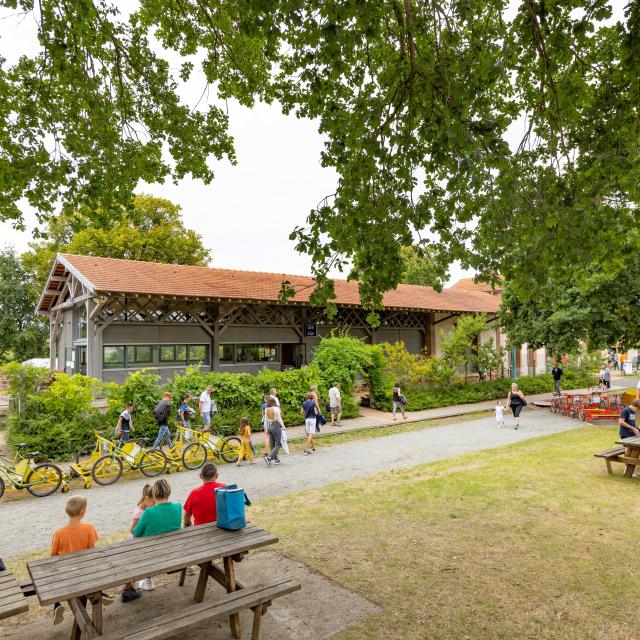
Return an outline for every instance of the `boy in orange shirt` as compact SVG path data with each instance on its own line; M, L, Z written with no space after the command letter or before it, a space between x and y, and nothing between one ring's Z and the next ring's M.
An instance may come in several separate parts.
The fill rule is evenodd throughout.
M52 538L51 547L51 556L58 556L93 548L98 539L98 535L93 524L81 522L85 515L87 506L87 499L81 496L72 496L66 503L65 511L69 519L67 525L55 531ZM59 624L63 621L64 607L61 603L54 604L53 625ZM114 600L103 594L103 604L109 604Z

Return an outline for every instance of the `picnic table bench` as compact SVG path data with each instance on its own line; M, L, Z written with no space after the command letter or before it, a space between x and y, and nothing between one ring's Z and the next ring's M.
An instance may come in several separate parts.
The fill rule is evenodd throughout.
M67 602L74 616L71 640L78 640L81 636L92 638L103 634L102 591L148 577L173 572L182 572L180 584L184 582L184 569L198 564L200 571L194 595L195 603L203 603L209 577L224 585L228 595L216 602L187 607L135 628L129 628L125 634L110 634L107 638L160 638L177 633L190 626L204 620L229 616L231 631L235 638L240 638L239 611L245 608L254 609L254 628L252 638L258 639L261 615L271 599L300 588L298 584L286 579L249 588L239 584L235 577L234 562L240 561L248 551L274 544L279 539L263 529L253 526L237 531L220 530L214 523L187 528L151 537L135 539L71 554L32 561L27 564L36 594L42 606L51 605L57 602ZM215 560L222 560L222 566L216 565ZM91 602L91 615L86 607Z
M611 465L612 462L617 462L625 464L624 477L632 477L635 470L636 466L640 466L640 437L628 437L615 442L620 446L595 454L595 457L603 458L606 462L608 473L612 475L613 471ZM627 447L629 451L627 455L626 451Z
M26 612L29 607L22 589L20 585L12 573L8 571L2 571L0 574L0 619L4 619L10 617Z

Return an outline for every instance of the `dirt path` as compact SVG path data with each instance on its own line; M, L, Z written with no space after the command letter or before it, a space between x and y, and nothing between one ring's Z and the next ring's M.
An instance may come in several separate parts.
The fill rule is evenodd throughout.
M319 449L313 456L283 456L281 465L268 468L261 459L255 466L225 466L221 468L221 481L242 485L253 500L300 491L396 468L409 467L470 452L502 446L528 439L576 428L581 425L577 421L529 407L523 415L522 429L515 431L509 418L505 428L497 430L493 417L467 421L457 424L429 428L424 430L362 440ZM10 557L45 547L49 544L52 531L64 523L64 505L68 496L59 493L44 499L28 499L0 504L0 557ZM125 530L129 525L131 513L142 487L147 480L142 478L106 487L98 487L86 492L81 489L71 491L85 495L89 500L88 521L94 523L101 534L106 535ZM167 477L173 489L172 499L183 502L191 489L199 484L198 472L183 472Z

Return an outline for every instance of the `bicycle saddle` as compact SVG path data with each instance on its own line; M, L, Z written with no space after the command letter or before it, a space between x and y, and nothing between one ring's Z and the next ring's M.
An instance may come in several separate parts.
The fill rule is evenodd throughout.
M24 448L28 446L26 443L20 443L15 445L16 447L16 448L20 449Z
M32 451L34 452L29 452L22 454L25 457L30 458L34 458L42 455L41 452L37 451Z
M148 444L151 440L150 438L142 437L141 438L137 438L136 440L145 444Z

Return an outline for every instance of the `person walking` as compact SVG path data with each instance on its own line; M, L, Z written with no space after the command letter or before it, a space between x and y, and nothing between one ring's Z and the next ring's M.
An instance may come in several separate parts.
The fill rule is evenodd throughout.
M121 443L127 443L130 439L130 433L135 431L132 420L132 414L134 406L132 402L127 402L124 410L120 413L115 432L119 438Z
M211 425L213 418L217 412L217 407L211 394L213 389L212 385L208 385L201 394L199 398L199 414L203 421L204 429L205 433L211 431Z
M523 392L521 391L516 383L512 383L510 392L507 397L507 406L510 407L514 417L515 423L515 429L518 430L520 425L520 414L523 408L527 403Z
M153 448L157 448L161 446L162 442L166 439L170 449L172 447L172 443L168 424L168 420L171 410L171 405L172 395L169 391L163 393L163 398L158 402L153 411L153 414L158 424L158 434L155 441L154 440Z
M552 369L551 374L553 378L555 388L554 395L561 395L560 384L561 386L561 380L563 376L563 371L558 362Z
M280 402L277 396L277 392L276 388L271 388L269 393L272 398L274 398L276 407L280 408Z
M265 415L268 425L270 452L265 452L264 458L267 465L270 466L274 463L280 465L280 460L278 456L279 451L282 446L282 433L284 425L279 407L275 403L275 399L272 395L267 398L267 407L265 411Z
M307 439L303 451L304 455L309 455L315 451L314 443L314 439L317 423L316 419L317 413L317 403L313 397L313 393L309 391L301 407L301 412L305 420L305 431L307 435Z
M340 385L338 382L334 382L332 387L329 390L329 405L331 416L331 426L341 426L342 405L341 400Z
M602 364L598 372L598 386L603 387L604 389L605 385L604 378L605 366L603 365Z
M319 404L318 387L317 385L311 385L311 392L316 408L316 433L320 433L320 427L325 425L327 421L325 417L322 414L321 409Z
M608 366L609 365L606 365L603 374L603 378L604 384L607 389L610 389L611 385L611 371Z
M241 444L238 456L237 466L241 466L242 460L246 458L251 465L255 464L251 439L251 430L248 417L242 417L240 423L238 434L241 439Z
M407 402L405 397L402 393L400 383L399 381L394 384L393 390L393 420L396 421L396 413L398 408L400 409L403 419L407 420L406 419L405 408L404 408Z

